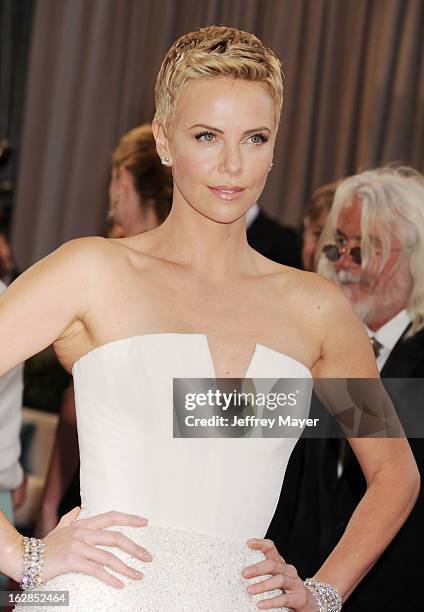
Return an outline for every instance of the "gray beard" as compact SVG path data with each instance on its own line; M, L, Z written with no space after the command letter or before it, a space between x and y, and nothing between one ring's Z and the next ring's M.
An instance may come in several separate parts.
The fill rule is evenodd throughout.
M340 271L336 276L337 281L345 293L358 316L365 324L377 316L377 310L375 297L372 295L356 302L352 300L352 296L348 286L344 284L346 281L357 282L363 281L363 278L361 274L354 274L344 271Z

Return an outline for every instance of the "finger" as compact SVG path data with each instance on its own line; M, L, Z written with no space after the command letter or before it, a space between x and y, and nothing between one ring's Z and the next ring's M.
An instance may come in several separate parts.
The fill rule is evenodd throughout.
M88 544L95 545L111 546L119 548L125 552L144 561L152 561L152 555L144 548L138 545L132 540L123 534L111 530L100 531L84 530L85 532L81 540Z
M85 558L95 562L102 566L106 566L118 573L119 573L133 579L139 579L143 577L142 573L128 566L111 552L102 550L98 548L81 543L81 546L79 550L80 554Z
M298 587L298 578L292 578L287 576L283 574L278 574L265 580L249 585L246 590L249 594L253 594L264 593L275 589L294 590Z
M255 564L243 569L242 574L245 578L250 578L270 574L272 575L284 573L285 564L281 562L278 562L272 559L265 559L265 560Z
M74 522L78 516L81 511L81 507L77 506L70 511L66 514L61 517L57 526L64 527L68 526Z
M136 515L112 511L111 511L80 520L80 524L89 529L104 529L111 526L118 526L116 525L141 527L147 525L149 519Z
M268 539L249 539L247 542L248 546L253 549L260 550L264 553L267 557L272 558L278 561L279 560L285 561L281 554L278 551L273 541Z
M267 599L263 599L256 604L258 608L263 609L272 609L286 607L294 607L290 606L287 600L287 595L283 594L282 595ZM294 609L298 609L298 605L297 608L295 607Z
M276 597L262 600L256 605L262 609L271 609L283 607L286 607L294 610L303 609L307 602L307 598L306 600L301 593L288 594L286 593Z
M277 589L283 589L283 576L280 574L254 584L250 584L246 589L248 593L252 595L255 594L263 593Z
M82 560L78 565L76 570L82 573L93 576L97 578L103 582L115 588L121 589L125 586L123 582L109 573L100 565L93 561L87 560Z

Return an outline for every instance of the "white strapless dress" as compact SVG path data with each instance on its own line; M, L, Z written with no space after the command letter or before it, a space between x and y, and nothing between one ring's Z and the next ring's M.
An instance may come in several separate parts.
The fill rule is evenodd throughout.
M116 340L94 349L77 361L73 366L81 466L80 471L82 508L80 518L113 510L137 514L149 519L149 525L141 528L115 527L151 552L154 561L145 563L116 549L107 549L144 574L142 580L133 580L115 573L126 585L122 590L115 589L92 577L79 573L67 573L46 582L40 590L70 591L70 606L48 609L77 611L208 612L255 612L257 600L271 595L251 596L245 592L249 583L265 579L247 580L240 575L243 568L264 558L263 554L247 547L247 538L264 538L276 508L288 460L297 438L219 438L185 439L173 438L173 378L215 378L214 366L206 334L153 333ZM310 370L296 360L262 345L257 345L244 377L253 379L278 378L311 378ZM22 612L46 609L24 606Z

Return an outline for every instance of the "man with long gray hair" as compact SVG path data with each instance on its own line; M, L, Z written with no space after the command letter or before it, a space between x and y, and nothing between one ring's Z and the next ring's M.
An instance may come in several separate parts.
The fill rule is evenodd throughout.
M387 167L361 173L343 180L337 188L332 207L318 246L321 253L318 263L318 272L336 282L342 287L367 329L382 378L424 378L424 176L410 168ZM356 459L345 441L336 439L301 439L293 452L283 485L282 498L268 533L287 561L297 566L300 575L316 571L343 533L350 518L366 489L366 482ZM398 610L417 612L424 609L424 597L421 584L424 561L424 508L422 491L410 516L398 534L346 603L344 609L357 612L394 612ZM424 439L409 439L421 475L424 471ZM417 403L412 402L406 409L418 410Z

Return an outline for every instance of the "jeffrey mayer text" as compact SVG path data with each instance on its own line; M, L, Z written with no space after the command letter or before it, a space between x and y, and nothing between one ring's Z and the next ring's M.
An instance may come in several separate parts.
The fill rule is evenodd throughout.
M273 428L276 422L276 418L261 418L250 415L245 417L240 417L234 416L232 426L245 426L256 427L260 426L264 427ZM294 418L289 415L285 416L278 416L278 427L285 427L302 428L307 427L316 427L319 420L319 418Z

